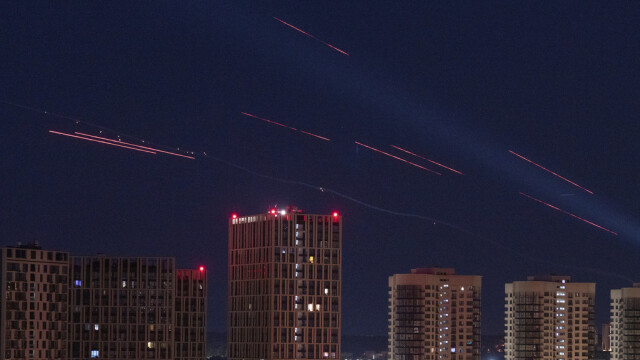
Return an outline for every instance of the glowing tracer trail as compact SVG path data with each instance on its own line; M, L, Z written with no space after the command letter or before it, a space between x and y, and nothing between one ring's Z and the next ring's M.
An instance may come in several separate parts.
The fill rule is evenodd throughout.
M117 144L123 144L131 146L142 149L144 149L164 153L172 155L191 159L195 159L195 157L179 154L158 149L134 144L118 140L111 139L97 136L83 133L79 132L75 132L75 134L96 139L107 141Z
M297 129L274 121L263 118L250 114L243 112L241 112L241 114L261 120L267 122L280 126L297 131Z
M573 214L559 208L555 206L538 199L524 193L520 192L520 194L530 199L543 204L556 210L580 220L589 224L596 227L613 234L617 236L618 234L615 232L605 228L592 222L577 216Z
M589 194L593 194L593 192L569 180L550 170L549 170L542 166L511 150L509 150L509 152L518 157L542 169L565 181L589 193Z
M96 142L104 144L109 145L125 148L138 151L152 154L156 154L156 152L137 148L129 146L121 145L109 142L93 139L87 137L64 133L51 130L48 131L51 133L66 136L85 140L93 142Z
M359 142L355 141L355 143L359 145L369 149L380 153L393 158L409 164L422 169L433 173L437 175L441 175L441 174L437 172L422 166L409 161L394 155L385 152L367 145L363 144Z
M306 131L300 130L296 128L279 123L274 121L259 117L258 116L243 112L241 112L241 114L261 120L270 123L298 132L308 135L327 141L332 141L329 139Z
M308 36L316 40L333 49L345 55L349 56L349 54L342 50L341 50L334 46L322 40L321 40L314 36L290 24L278 18L274 17L274 19Z
M301 132L305 134L319 138L326 141L330 141L330 139L324 137L311 133L301 130L298 130Z
M404 152L422 159L430 162L436 165L444 168L453 172L457 173L461 175L465 175L461 172L441 164L434 161L421 156L407 150L394 145L390 146Z

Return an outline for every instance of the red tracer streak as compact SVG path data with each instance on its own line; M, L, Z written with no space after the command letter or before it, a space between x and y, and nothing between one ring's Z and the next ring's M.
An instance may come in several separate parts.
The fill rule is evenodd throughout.
M290 24L278 18L274 17L274 19L308 36L316 40L333 49L345 55L349 56L349 54L342 50L341 50L334 46L322 40L321 40L314 36Z
M520 194L532 200L536 201L563 213L585 222L591 225L596 227L613 234L618 235L617 233L603 227L599 225L570 213L555 206L538 199L524 193L520 192Z
M261 120L267 122L280 126L294 130L298 131L296 130L298 129L293 128L277 122L263 118L250 114L243 112L241 112L241 114Z
M459 174L464 175L462 172L456 170L441 164L434 161L421 156L409 151L394 145L390 146L404 152L422 159L430 162L434 164Z
M261 120L270 123L283 127L287 128L294 131L303 133L304 134L316 137L326 141L331 141L330 139L308 132L289 126L270 120L253 115L248 113L242 112L241 113L241 114Z
M442 175L441 174L437 172L417 164L413 163L409 161L396 156L385 152L367 145L355 141L355 143L359 145L367 148L385 155L401 161L409 164L422 169L433 173L438 175Z
M155 152L151 151L144 150L129 146L121 145L109 142L98 140L92 139L87 137L64 133L51 130L48 131L51 133L66 136L76 138L93 142L96 142L109 145L125 148L138 151L147 153L156 154Z
M324 137L311 133L310 133L302 130L298 130L301 132L308 135L316 137L322 139L326 141L330 141L330 139Z
M540 168L569 183L589 193L589 194L593 194L593 192L569 180L552 171L549 170L542 166L511 150L509 150L509 152L518 157Z
M191 159L195 159L195 157L189 156L184 155L166 151L155 148L147 147L126 142L107 138L87 134L79 132L75 132L75 135L76 134L96 139L98 139L111 142L112 143L119 144L123 144L131 146L142 149L150 150L168 154L176 156L183 157Z

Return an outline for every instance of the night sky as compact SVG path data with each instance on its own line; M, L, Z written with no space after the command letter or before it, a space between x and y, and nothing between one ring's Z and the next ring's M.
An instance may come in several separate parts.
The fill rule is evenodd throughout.
M367 1L1 2L0 7L0 236L5 246L37 240L46 249L65 250L77 255L103 253L120 256L176 256L178 267L206 266L209 272L209 330L225 331L227 240L229 214L251 215L293 203L311 214L339 211L344 218L343 269L343 334L383 335L387 333L387 276L430 265L455 267L458 273L483 275L483 334L502 334L504 284L537 273L568 273L576 281L597 281L596 321L607 321L609 290L639 281L640 200L640 2L439 1ZM77 131L154 144L168 151L194 151L196 160L161 154L155 155L49 134L50 129L71 133ZM354 144L356 140L442 173L436 175ZM510 149L592 191L592 195L513 155ZM462 176L391 148L396 145L463 172ZM526 197L520 191L615 232L617 236ZM248 113L331 139L327 141L241 114ZM308 37L276 20L274 16L317 37ZM348 56L322 43L344 50Z

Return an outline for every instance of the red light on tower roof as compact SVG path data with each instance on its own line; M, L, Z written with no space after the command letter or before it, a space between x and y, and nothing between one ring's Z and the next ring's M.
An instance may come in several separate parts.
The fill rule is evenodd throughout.
M237 214L232 214L232 219L237 219Z
M336 217L338 217L339 213L338 215L338 212L333 212L333 216Z
M276 209L271 209L270 212L272 214L276 214Z
M199 269L200 272L203 272L205 270L204 266L200 266Z

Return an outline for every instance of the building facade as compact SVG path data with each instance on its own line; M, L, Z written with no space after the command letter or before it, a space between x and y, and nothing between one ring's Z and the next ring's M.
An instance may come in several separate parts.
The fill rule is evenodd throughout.
M229 222L228 327L228 359L340 359L341 323L341 275L342 217L337 213L326 215L306 214L292 206L285 210L272 209L268 213L241 217L233 215Z
M610 333L611 359L616 360L635 360L640 359L640 283L635 283L631 288L611 289L611 314Z
M175 358L182 360L200 360L206 358L206 325L207 303L207 282L205 269L201 266L198 270L188 269L180 269L176 270L176 288L175 307L176 319L174 331L175 333Z
M67 252L49 251L43 250L35 244L25 246L0 248L0 357L7 360L14 359L68 359L67 349L68 313L68 278L69 256Z
M7 359L138 359L204 360L206 356L206 273L205 268L176 270L174 258L149 258L93 256L70 257L68 253L42 250L36 245L0 248L0 262L1 296L8 301L0 301L0 358Z
M530 276L527 281L521 281L505 284L505 360L580 360L593 359L595 351L595 328L594 319L595 283L572 283L570 276Z
M453 268L425 268L423 269L413 269L410 274L395 274L389 278L389 359L394 360L434 360L439 359L462 360L479 360L481 355L481 276L469 275L456 275Z
M601 345L601 350L603 351L607 351L607 352L611 351L611 324L609 323L604 323L606 324L602 324Z
M175 259L168 257L110 257L100 255L96 256L79 256L71 258L70 339L70 360L93 358L118 359L168 359L201 360L206 358L205 344L206 310L206 273L203 267L196 270L175 270Z

